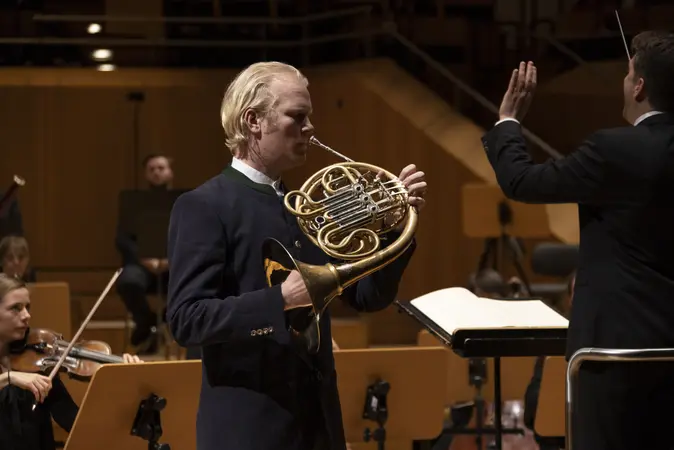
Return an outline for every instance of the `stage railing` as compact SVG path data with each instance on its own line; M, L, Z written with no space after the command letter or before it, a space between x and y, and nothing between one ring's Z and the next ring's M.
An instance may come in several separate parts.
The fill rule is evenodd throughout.
M575 352L569 360L566 376L566 431L565 446L566 450L573 450L573 413L574 401L577 395L578 389L577 383L578 373L583 362L590 361L596 361L605 362L616 361L620 362L655 361L674 361L674 348L652 349L619 349L597 348L582 348Z

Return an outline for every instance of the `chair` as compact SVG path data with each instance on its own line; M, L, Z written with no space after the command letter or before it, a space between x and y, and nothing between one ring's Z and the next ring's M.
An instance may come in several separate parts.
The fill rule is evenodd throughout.
M563 281L556 283L535 283L531 285L532 294L538 296L547 298L560 296L566 292L568 285L568 277L576 270L578 255L578 246L553 242L546 242L537 245L532 251L531 260L531 265L533 272L539 275L563 278Z
M572 444L573 429L572 425L573 413L573 402L577 394L577 388L576 383L581 364L586 361L599 361L603 362L614 361L628 362L647 361L674 361L674 349L669 348L655 349L617 349L595 348L581 348L573 354L569 360L566 375L566 450L572 450L573 442Z

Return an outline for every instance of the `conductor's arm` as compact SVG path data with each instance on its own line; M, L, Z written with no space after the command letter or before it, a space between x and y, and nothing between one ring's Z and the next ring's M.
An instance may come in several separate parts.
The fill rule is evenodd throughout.
M284 302L280 284L237 296L224 296L221 287L225 272L227 253L227 238L222 219L218 214L214 199L199 191L191 191L179 197L172 208L168 236L168 254L170 274L168 290L167 319L171 332L181 346L201 346L229 342L265 339L275 339L282 343L290 341L285 325Z
M605 137L602 132L596 133L584 141L577 150L565 157L557 160L550 160L542 164L535 164L529 155L519 122L513 119L507 119L497 124L482 139L484 148L495 173L499 185L506 196L513 200L528 203L592 203L601 200L604 195L603 188L607 175L607 164L601 150Z

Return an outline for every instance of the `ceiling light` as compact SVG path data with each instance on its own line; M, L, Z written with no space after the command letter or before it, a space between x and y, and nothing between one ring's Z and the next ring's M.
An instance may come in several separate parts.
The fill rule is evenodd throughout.
M95 34L99 33L102 29L101 25L97 23L92 23L88 25L87 32L90 34Z
M92 58L97 61L106 61L111 59L112 58L113 52L109 49L98 49L92 52Z

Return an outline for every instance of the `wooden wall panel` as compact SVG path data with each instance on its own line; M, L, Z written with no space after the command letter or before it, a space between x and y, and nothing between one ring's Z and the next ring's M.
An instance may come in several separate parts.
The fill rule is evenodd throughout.
M117 259L113 244L117 212L117 196L120 188L128 186L128 168L133 167L132 154L132 122L129 114L130 106L118 89L102 88L51 88L45 95L45 139L43 145L43 158L46 169L44 206L45 216L42 224L46 229L47 237L39 263L48 266L97 266L114 264Z
M45 221L44 199L47 188L45 181L45 168L43 154L45 135L45 89L33 88L0 86L0 188L3 192L11 182L13 174L19 175L28 181L19 192L25 232L30 243L31 249L37 260L43 260L43 252L47 239L47 229L40 225Z

